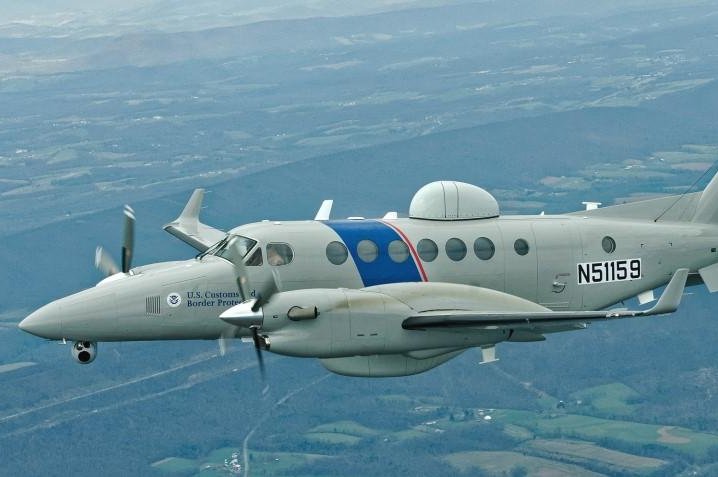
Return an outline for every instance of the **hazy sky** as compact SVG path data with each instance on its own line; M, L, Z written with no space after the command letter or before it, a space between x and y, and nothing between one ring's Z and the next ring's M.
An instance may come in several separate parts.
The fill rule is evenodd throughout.
M350 16L371 14L406 8L426 7L459 3L470 3L469 0L229 0L34 0L25 2L16 0L0 0L0 25L23 23L31 27L59 28L65 33L76 31L84 32L89 27L93 34L103 34L108 26L116 27L117 31L152 30L170 31L197 30L222 26L232 26L267 20L278 20L326 16ZM709 2L706 0L574 0L475 0L475 3L493 3L520 17L526 8L543 16L574 14L592 15L631 10L649 5L683 5ZM12 25L9 31L18 32L17 25ZM29 28L24 25L19 28Z
M149 8L155 11L164 9L169 13L178 10L196 15L220 12L242 14L265 10L279 13L283 10L290 12L299 7L320 11L324 10L330 15L358 13L395 7L401 5L430 5L456 3L451 0L367 0L359 2L351 0L201 0L195 1L181 0L36 0L25 2L14 0L0 0L0 24L21 20L28 20L39 17L44 17L67 13L105 14L117 11Z
M100 0L96 1L86 0L36 0L25 2L14 0L0 0L0 21L5 22L5 21L34 15L51 15L59 12L74 11L103 11L133 8L140 5L153 3L154 0Z

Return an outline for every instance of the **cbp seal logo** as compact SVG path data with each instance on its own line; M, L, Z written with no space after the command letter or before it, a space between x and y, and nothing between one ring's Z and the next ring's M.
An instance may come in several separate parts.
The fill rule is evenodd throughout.
M173 308L179 307L180 306L182 301L181 297L179 293L173 292L168 295L166 301L169 306Z

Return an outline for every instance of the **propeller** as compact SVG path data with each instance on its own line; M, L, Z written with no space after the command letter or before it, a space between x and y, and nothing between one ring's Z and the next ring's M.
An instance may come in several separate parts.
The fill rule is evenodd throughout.
M124 229L122 251L122 269L123 273L128 273L131 267L134 247L134 238L135 214L133 209L128 205L124 205L124 214L125 218L124 223Z
M266 393L268 389L266 382L266 373L263 356L262 349L267 347L266 341L260 334L263 319L262 306L270 300L272 296L280 290L281 283L279 277L276 267L270 267L272 275L270 280L269 278L254 284L254 287L250 290L247 269L242 259L233 260L235 272L236 281L245 309L244 314L248 319L248 321L232 322L237 326L248 326L251 332L262 380L265 385L263 393ZM252 297L253 290L256 297Z
M116 274L120 272L119 268L108 252L105 251L103 247L99 246L96 248L95 259L95 264L96 268L100 270L104 275L109 276Z
M266 374L263 357L262 350L262 339L259 335L259 327L255 325L251 326L252 336L259 366L262 381L266 386Z
M254 283L252 289L249 288L249 284L247 268L242 259L238 259L233 261L237 285L243 301L254 300L252 307L252 312L257 312L263 304L269 301L273 295L279 291L279 284L280 282L276 267L270 267L272 275L271 279L266 279L260 282Z
M129 205L125 205L123 210L124 216L124 223L123 242L121 252L121 258L122 268L118 267L116 263L108 252L101 246L97 247L95 255L95 266L107 276L111 276L120 272L124 273L128 273L131 268L134 244L135 215L134 211Z
M218 340L219 352L220 356L225 356L229 347L229 339L234 338L235 334L235 328L229 328L231 329L226 329L222 331Z

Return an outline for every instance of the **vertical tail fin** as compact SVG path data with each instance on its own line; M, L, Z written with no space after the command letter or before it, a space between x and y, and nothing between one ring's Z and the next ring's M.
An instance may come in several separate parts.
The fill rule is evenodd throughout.
M702 193L694 215L692 221L699 223L718 224L718 172L710 182Z

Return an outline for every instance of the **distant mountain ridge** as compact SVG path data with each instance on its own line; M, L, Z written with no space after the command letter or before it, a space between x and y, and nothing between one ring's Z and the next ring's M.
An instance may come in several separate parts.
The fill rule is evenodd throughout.
M4 62L14 64L17 72L65 72L126 66L147 66L199 59L209 59L315 49L339 49L349 41L379 42L395 39L421 38L426 35L439 35L465 29L508 27L532 27L521 22L568 16L580 18L592 15L611 16L646 4L641 0L626 2L574 2L566 0L508 0L501 2L462 3L437 1L397 3L386 6L375 14L370 6L347 15L339 15L340 10L324 14L320 6L305 11L303 7L288 18L268 18L236 24L215 26L210 23L197 28L178 31L170 26L187 23L187 16L168 21L168 31L158 27L152 22L173 15L169 12L183 7L183 3L167 0L150 4L133 11L118 14L111 22L101 21L94 28L67 20L63 26L10 24L0 24L0 37L5 36L0 52L17 56L0 61L0 72ZM653 9L673 7L707 9L705 4L696 0L687 4L669 1L650 4ZM23 62L23 57L29 55L28 47L34 56L43 58L44 63L40 66ZM192 8L201 11L202 5L193 4ZM373 38L372 34L381 34L382 38Z

